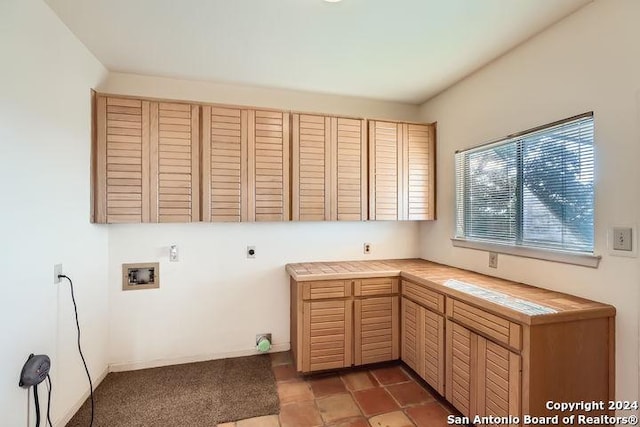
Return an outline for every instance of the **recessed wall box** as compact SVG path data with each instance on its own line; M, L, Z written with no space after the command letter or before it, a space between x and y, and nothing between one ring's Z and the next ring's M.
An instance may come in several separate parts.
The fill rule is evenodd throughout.
M159 288L159 263L134 263L132 264L122 264L123 283L122 288L124 290L134 290Z

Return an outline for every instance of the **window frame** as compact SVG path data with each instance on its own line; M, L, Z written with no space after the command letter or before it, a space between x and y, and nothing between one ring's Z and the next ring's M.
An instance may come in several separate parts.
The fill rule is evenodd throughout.
M591 252L566 250L547 247L529 246L521 244L502 243L498 241L468 238L458 235L458 199L457 168L454 167L455 196L454 201L455 205L454 214L454 232L451 240L454 247L459 247L494 252L523 257L597 268L602 257L594 254L596 245L595 226L595 211L593 223L594 232L593 251ZM585 118L595 119L592 111L550 123L539 126L466 149L456 151L455 155L468 151L476 151L489 146L498 144L502 142L507 143L511 140L515 140L547 129L551 129L560 125ZM517 241L522 243L522 223L523 201L521 185L516 185L516 193L517 211L515 216ZM517 182L522 185L523 177L523 170L521 160L521 147L517 145ZM594 188L594 209L595 207L595 186ZM462 213L466 216L467 212L465 208ZM595 137L593 144L595 150ZM461 196L466 198L466 193Z

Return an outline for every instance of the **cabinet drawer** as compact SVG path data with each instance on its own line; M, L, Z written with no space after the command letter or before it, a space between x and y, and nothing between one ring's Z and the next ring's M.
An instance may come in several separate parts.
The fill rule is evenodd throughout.
M423 306L439 313L444 313L445 307L445 300L444 296L425 287L414 283L402 280L402 295L406 296Z
M398 293L398 287L399 280L396 278L374 278L370 279L354 280L354 296L366 296L385 295Z
M451 319L476 331L489 338L518 350L522 348L521 339L521 326L508 320L449 297L447 300L447 314Z
M325 281L302 282L302 296L304 300L311 300L348 297L351 296L351 281L337 280L331 280Z

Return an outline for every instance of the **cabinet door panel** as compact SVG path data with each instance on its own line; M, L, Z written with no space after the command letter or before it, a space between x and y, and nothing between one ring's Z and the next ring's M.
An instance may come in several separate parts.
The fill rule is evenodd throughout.
M370 210L369 219L374 220L395 220L402 219L398 208L402 206L401 200L402 192L402 177L401 124L392 122L370 121L369 126L370 150L370 161L369 165L371 185L370 190Z
M420 375L420 348L422 340L420 338L420 322L419 318L420 308L417 304L405 298L402 298L401 317L402 317L401 338L401 357L404 362Z
M478 391L477 414L483 416L492 415L500 417L515 416L519 417L521 404L520 387L520 372L521 360L520 356L482 337L478 337Z
M288 221L290 216L289 196L289 113L276 111L256 110L248 110L248 221Z
M355 344L354 363L358 365L399 359L399 297L393 296L391 297L382 297L359 299L354 301L355 319Z
M202 157L203 177L202 189L203 207L203 220L215 222L234 222L247 221L247 154L248 116L247 111L237 108L230 108L203 106L203 137Z
M404 212L407 220L435 220L435 152L434 127L430 125L407 124L405 134L405 151L407 158L405 164L407 169L404 175L404 187L407 195Z
M444 317L422 307L420 307L420 319L423 323L423 340L424 352L418 372L429 384L441 394L444 394L445 372L444 374L445 360Z
M332 189L332 220L367 220L367 152L365 119L332 118L332 142L332 161L336 183Z
M96 179L94 221L100 223L116 223L127 222L131 223L148 222L150 213L149 180L149 102L133 99L100 96L96 98Z
M199 122L199 107L194 105L178 103L154 103L150 105L151 111L150 142L151 146L150 155L150 174L151 178L150 195L151 222L183 222L200 221L200 203Z
M474 377L475 373L475 360L477 341L477 335L472 333L467 329L451 321L447 321L447 364L446 397L463 415L468 416L475 412L475 388L476 381Z
M348 300L338 301L312 301L303 303L303 314L304 320L302 337L304 341L303 358L303 371L307 372L314 371L340 368L350 366L352 362L352 301Z
M292 220L367 220L367 215L367 160L366 131L364 120L316 115L292 114Z
M292 180L293 184L292 193L292 216L293 220L309 221L314 220L330 220L331 176L331 119L325 116L298 114L293 114L292 141Z
M369 218L373 220L426 220L435 219L435 125L428 125L375 121L369 121L370 210Z

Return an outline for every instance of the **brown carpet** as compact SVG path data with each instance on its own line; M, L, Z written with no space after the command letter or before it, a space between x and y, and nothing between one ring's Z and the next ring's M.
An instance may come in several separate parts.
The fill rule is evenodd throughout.
M94 427L154 426L171 427L176 426L201 427L213 427L218 423L279 413L279 400L269 354L238 358L234 358L109 374L95 391L95 412ZM87 400L66 427L88 427L90 419L90 401Z

